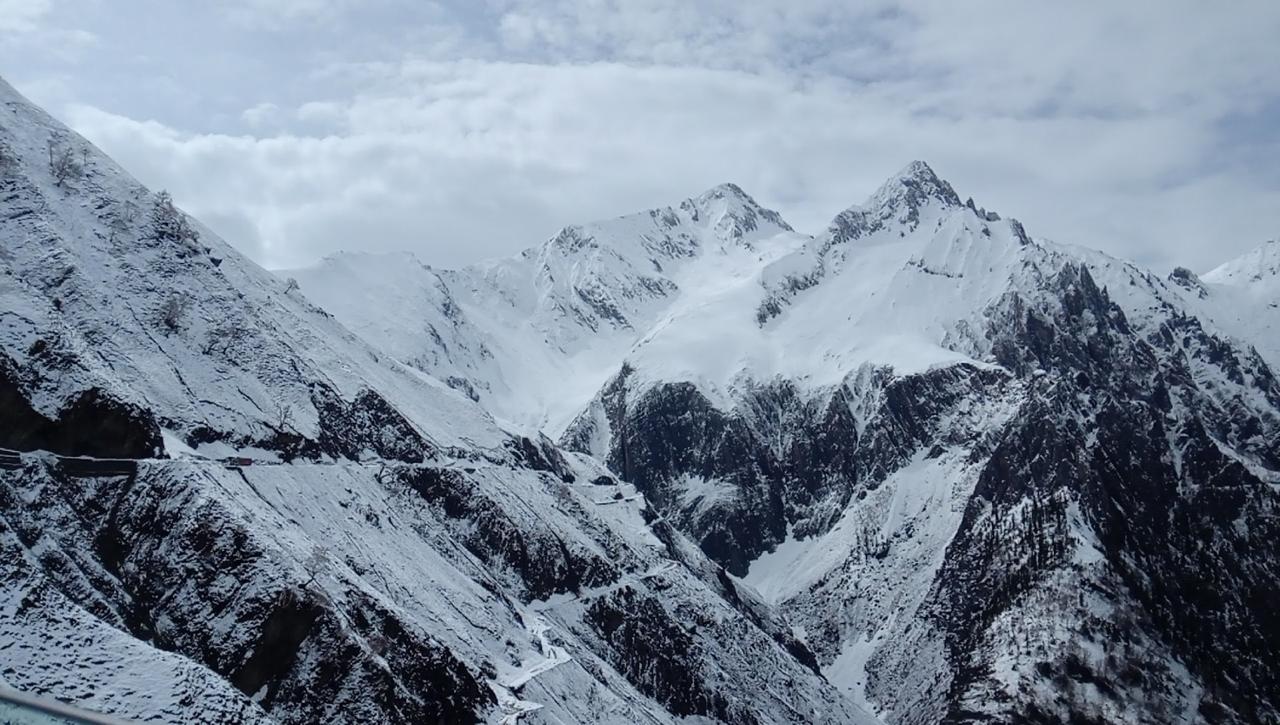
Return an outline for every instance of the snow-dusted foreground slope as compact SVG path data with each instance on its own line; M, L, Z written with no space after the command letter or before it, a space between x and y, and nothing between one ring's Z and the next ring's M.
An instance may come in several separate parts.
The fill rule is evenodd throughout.
M467 396L359 339L289 284L261 270L123 172L104 156L0 82L0 447L28 453L0 455L0 682L128 718L176 722L665 722L702 718L729 722L872 721L845 694L822 678L811 654L777 615L594 460L559 450L545 438L509 433ZM234 456L231 468L210 457Z
M346 254L292 274L341 320L418 368L448 379L505 419L544 429L638 487L663 516L790 618L831 682L891 723L980 720L1148 722L1265 721L1280 716L1280 623L1265 602L1280 601L1280 569L1273 546L1280 479L1280 385L1276 381L1274 243L1198 279L1183 269L1166 278L1101 253L1032 238L1018 222L979 208L917 161L814 238L798 234L732 184L668 208L567 230L514 258L456 271L433 270L394 259ZM368 313L370 299L395 309L408 300L413 326Z

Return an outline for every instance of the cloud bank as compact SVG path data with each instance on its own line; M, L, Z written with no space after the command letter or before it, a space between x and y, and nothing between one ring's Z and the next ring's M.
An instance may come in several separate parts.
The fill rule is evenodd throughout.
M267 266L299 266L338 249L413 250L429 263L451 266L518 251L570 224L670 203L724 181L734 181L803 230L817 232L841 209L868 196L880 181L914 158L925 159L965 197L1023 220L1032 234L1104 249L1161 268L1181 263L1202 270L1280 233L1280 50L1280 5L1240 2L1223 11L1193 2L1036 4L1005 2L846 3L812 0L777 3L498 0L485 4L236 0L188 19L141 0L135 9L162 30L141 53L117 17L92 0L59 0L0 31L9 48L56 31L94 38L72 53L26 55L16 74L14 58L0 51L8 77L152 185L170 189L181 204Z

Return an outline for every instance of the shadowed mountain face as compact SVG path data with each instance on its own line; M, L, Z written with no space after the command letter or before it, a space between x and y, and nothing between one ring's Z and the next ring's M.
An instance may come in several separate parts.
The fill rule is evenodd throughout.
M1277 267L1269 244L1202 277L1182 268L1166 278L1103 254L1034 238L1018 222L965 201L924 163L914 162L815 236L802 235L731 183L665 208L573 227L514 257L459 270L434 269L407 255L339 255L278 278L262 271L6 87L0 86L0 266L0 446L94 457L80 462L38 454L0 458L0 546L6 551L0 624L12 661L3 681L123 715L181 722L197 707L227 720L663 722L693 716L728 722L1266 722L1280 717L1277 514L1280 491L1280 386L1274 345ZM50 162L50 149L72 149L73 172Z

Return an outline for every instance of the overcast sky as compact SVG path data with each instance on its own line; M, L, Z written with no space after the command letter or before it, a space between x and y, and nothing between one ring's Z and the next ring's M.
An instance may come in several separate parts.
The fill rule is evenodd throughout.
M1280 233L1280 2L1025 2L850 2L846 0L445 0L0 0L0 75L107 151L148 185L170 189L178 203L269 268L299 266L339 249L413 250L429 263L450 267L535 245L562 226L673 203L723 181L734 181L803 231L817 234L838 211L869 196L883 179L918 157L977 203L1023 221L1031 234L1102 249L1165 270L1178 263L1203 271Z

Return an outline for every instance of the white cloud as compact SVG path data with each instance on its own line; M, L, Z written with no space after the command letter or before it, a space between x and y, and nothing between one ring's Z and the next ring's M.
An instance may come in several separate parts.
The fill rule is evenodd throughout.
M357 5L356 0L234 0L224 3L223 11L229 19L250 28L277 29L301 22L332 22Z
M265 124L246 137L176 129L81 107L74 124L150 183L171 188L180 201L271 265L296 265L338 248L417 249L428 262L458 264L532 245L565 224L676 201L721 181L734 180L805 230L818 231L836 211L867 196L883 178L914 158L925 158L965 196L1023 220L1033 233L1102 248L1152 264L1204 267L1277 233L1277 181L1258 176L1276 145L1222 134L1222 118L1260 108L1280 95L1272 38L1280 32L1280 15L1268 5L1241 6L1231 14L1173 1L1150 7L1077 2L1056 10L1023 4L918 2L858 6L815 0L788 3L499 1L465 40L452 27L426 52L378 58L337 58L297 81L294 98L270 114L291 133ZM474 60L441 61L439 47L467 48ZM268 106L246 110L246 121L263 121Z
M295 112L296 119L305 123L332 124L340 122L344 116L343 105L335 102L310 101L299 106Z
M244 110L241 114L241 119L252 128L260 128L272 126L279 122L280 114L280 109L276 104L269 102L263 102Z
M55 10L66 10L65 2L56 8L52 0L0 0L0 60L16 58L24 60L39 58L61 64L74 62L80 58L84 50L98 42L97 35L81 28L56 22ZM45 77L41 79L41 84L47 87L55 84L61 79Z
M52 0L0 0L0 34L15 32L29 32L36 29L40 20L52 10Z

